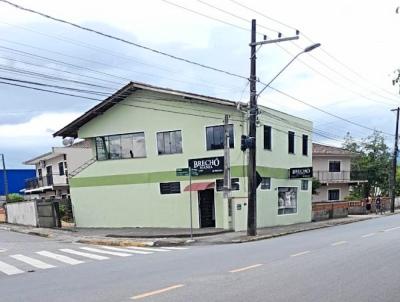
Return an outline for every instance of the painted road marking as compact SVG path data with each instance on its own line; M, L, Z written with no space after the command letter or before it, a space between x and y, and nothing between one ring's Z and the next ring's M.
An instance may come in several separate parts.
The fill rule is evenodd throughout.
M127 248L135 250L149 251L154 252L169 252L171 251L166 249L160 248L154 248L140 247L136 247L131 246L127 247Z
M71 265L77 265L85 262L66 256L50 252L46 251L40 251L36 253L42 256L57 260Z
M339 241L334 243L330 244L333 246L335 246L342 245L348 243L347 241Z
M235 273L240 272L251 269L262 266L262 264L256 264L254 265L253 265L237 269L235 269L228 272L232 273Z
M0 262L0 271L8 275L12 275L24 273L25 272L13 266L8 264L1 261Z
M309 249L308 251L305 251L298 253L290 255L290 257L295 257L303 255L310 253Z
M80 247L80 249L83 249L92 252L103 254L114 255L114 256L127 257L132 255L127 253L117 252L107 251L95 248L85 247Z
M96 260L105 260L109 259L109 257L92 254L83 252L77 251L70 249L60 249L60 251L67 253L68 253L84 257Z
M0 247L0 252L6 252L8 250L1 248Z
M395 230L400 229L400 227L395 227L391 228L384 230L384 232L387 232Z
M124 249L123 248L119 248L107 246L100 246L104 249L106 249L114 251L130 253L139 254L152 254L153 252L140 251Z
M185 247L163 247L163 249L174 250L186 250L189 248Z
M179 285L176 285L161 289L145 293L131 297L131 299L135 300L144 298L155 295L163 293L169 291L179 288L183 287L185 285L181 284L177 284Z
M370 237L375 235L377 233L370 233L368 234L363 235L360 237L365 238Z
M55 266L44 262L37 259L32 258L21 254L16 254L14 255L10 255L10 257L28 264L34 267L41 269L45 269L54 268Z

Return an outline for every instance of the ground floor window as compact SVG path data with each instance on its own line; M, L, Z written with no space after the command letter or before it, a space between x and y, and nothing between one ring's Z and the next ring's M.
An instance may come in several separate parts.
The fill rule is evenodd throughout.
M231 189L232 191L236 190L240 190L239 178L231 178ZM223 179L217 179L216 182L216 191L223 191Z
M308 180L301 180L301 190L305 190L304 191L308 190L308 186L309 182Z
M278 187L278 215L290 214L297 213L297 188L293 187Z
M163 194L177 194L181 192L180 186L180 182L170 182L166 183L160 183L160 193Z
M262 177L262 179L260 187L261 190L270 190L271 188L271 178L269 177Z
M328 200L331 201L336 201L340 199L340 190L338 189L330 189L332 190L328 190Z

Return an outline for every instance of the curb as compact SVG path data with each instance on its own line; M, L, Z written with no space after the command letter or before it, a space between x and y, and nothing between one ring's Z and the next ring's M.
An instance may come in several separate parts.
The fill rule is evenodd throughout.
M257 241L269 239L277 237L280 237L292 234L309 231L326 228L354 223L368 220L380 218L381 217L370 217L362 219L359 220L345 221L338 223L329 224L329 223L324 225L312 227L305 229L299 229L291 231L273 234L265 235L254 237L242 239L237 239L231 240L230 244L231 243L243 243Z

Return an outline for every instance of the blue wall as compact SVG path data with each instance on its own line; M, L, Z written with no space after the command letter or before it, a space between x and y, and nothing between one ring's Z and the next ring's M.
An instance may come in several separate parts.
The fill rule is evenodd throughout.
M9 193L19 193L19 191L25 187L25 179L31 178L36 176L35 171L34 169L8 169L6 170L8 181L8 189ZM0 195L4 195L4 181L3 170L0 169Z

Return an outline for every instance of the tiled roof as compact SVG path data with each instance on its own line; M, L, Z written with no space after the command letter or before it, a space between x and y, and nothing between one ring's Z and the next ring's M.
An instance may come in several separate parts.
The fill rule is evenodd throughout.
M350 156L355 154L343 148L342 148L325 145L314 143L313 144L313 155L346 155Z

